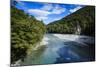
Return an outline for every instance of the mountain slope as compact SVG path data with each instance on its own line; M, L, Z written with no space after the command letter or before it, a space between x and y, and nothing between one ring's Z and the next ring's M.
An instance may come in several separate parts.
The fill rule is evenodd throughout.
M47 25L48 34L49 33L56 33L71 34L81 34L85 35L94 36L95 34L95 7L93 6L86 6L73 13L67 16L62 19L51 23Z
M38 21L33 17L31 15L31 17L27 14L23 13L25 12L21 10L19 10L13 6L11 8L11 63L13 63L18 60L21 59L23 59L28 53L28 49L29 51L30 47L35 46L35 43L40 42L42 39L45 32L45 26L42 21Z

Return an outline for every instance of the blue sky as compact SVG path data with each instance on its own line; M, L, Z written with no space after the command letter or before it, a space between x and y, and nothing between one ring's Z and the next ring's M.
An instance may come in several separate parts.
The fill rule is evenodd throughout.
M18 1L18 3L14 6L17 7L19 9L24 11L24 12L34 16L36 19L41 21L42 19L44 23L47 24L48 24L54 21L59 20L64 17L82 8L83 6L82 5L68 4L64 4L50 3L46 3L40 2L42 3L38 2L34 2L22 1Z

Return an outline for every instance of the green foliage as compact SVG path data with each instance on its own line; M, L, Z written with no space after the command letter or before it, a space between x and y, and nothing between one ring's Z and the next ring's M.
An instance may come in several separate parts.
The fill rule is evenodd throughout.
M21 59L23 59L27 54L27 50L33 45L34 47L35 43L40 42L43 37L44 33L45 35L46 29L45 31L45 26L42 21L37 21L34 17L30 16L29 17L27 13L26 15L23 11L19 10L12 6L11 9L11 52L12 50L11 55L11 63L13 63L18 60Z
M88 6L84 7L73 13L72 14L67 16L62 19L51 23L47 25L48 34L49 33L62 33L67 34L65 33L70 34L75 34L75 33L77 29L77 25L79 25L81 28L81 34L85 35L94 36L95 34L95 7L93 6Z

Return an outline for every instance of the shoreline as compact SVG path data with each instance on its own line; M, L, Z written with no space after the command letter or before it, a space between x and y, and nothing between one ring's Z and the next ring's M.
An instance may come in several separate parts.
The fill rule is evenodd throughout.
M26 60L26 61L21 63L21 61L20 60L18 62L16 62L16 64L19 63L22 66L22 65L26 65L29 64L29 63L32 64L32 59L30 57L32 57L34 61L34 58L35 58L35 60L38 59L34 57L34 54L30 53L33 52L37 54L36 57L40 56L42 51L43 53L44 49L41 49L41 48L44 48L44 45L46 49L48 49L47 47L49 47L49 49L53 49L54 46L56 46L56 48L60 48L62 45L59 43L60 41L61 40L62 44L65 42L68 42L68 41L74 41L74 42L77 42L81 44L83 44L85 42L85 43L88 43L91 44L91 43L95 43L94 39L95 40L93 37L88 37L88 36L81 36L81 35L72 35L72 34L66 34L66 35L62 35L62 34L46 34L44 36L40 43L37 43L38 45L34 47L31 47L32 51L30 52L30 51L29 52L30 52L29 55L24 60ZM77 46L85 46L85 47L88 47L88 45L79 45L77 44ZM54 43L54 42L59 40L59 42ZM32 48L34 48L33 50ZM57 45L59 45L57 46ZM48 46L46 47L46 46ZM51 47L53 47L51 48ZM38 55L38 54L40 54ZM56 40L57 39L57 40ZM57 44L58 43L58 44ZM66 46L66 45L65 45ZM74 45L73 45L74 46ZM43 46L43 47L42 47ZM70 47L69 48L70 48ZM55 49L54 49L55 50ZM34 57L34 58L33 58ZM28 59L28 60L27 60ZM34 65L34 64L33 65Z

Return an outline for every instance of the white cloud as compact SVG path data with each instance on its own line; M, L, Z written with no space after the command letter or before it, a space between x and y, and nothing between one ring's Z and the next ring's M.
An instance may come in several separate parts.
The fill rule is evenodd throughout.
M29 9L28 12L29 13L33 14L37 16L46 16L52 13L49 12L44 10L36 9Z
M51 15L51 12L43 10L37 9L29 9L28 12L29 13L34 15L37 20L44 20L49 18L47 17L50 13Z
M66 9L67 8L61 7L58 5L53 6L52 4L45 4L41 9L46 11L50 11L51 9L51 14L59 14L63 13Z
M51 4L46 4L40 9L48 11L53 9L53 5Z
M36 19L42 21L40 20L45 20L49 18L46 16L37 16L35 17Z
M58 5L53 6L52 4L45 4L43 7L35 9L29 9L28 12L29 13L33 15L34 15L37 20L44 20L48 19L48 15L56 14L60 14L64 12L65 12L66 8L62 7L61 7Z
M68 10L72 13L80 9L81 8L83 8L81 6L77 6L76 8Z
M61 7L58 5L57 5L53 8L52 13L55 14L60 14L64 12L65 12L66 8L62 7Z

